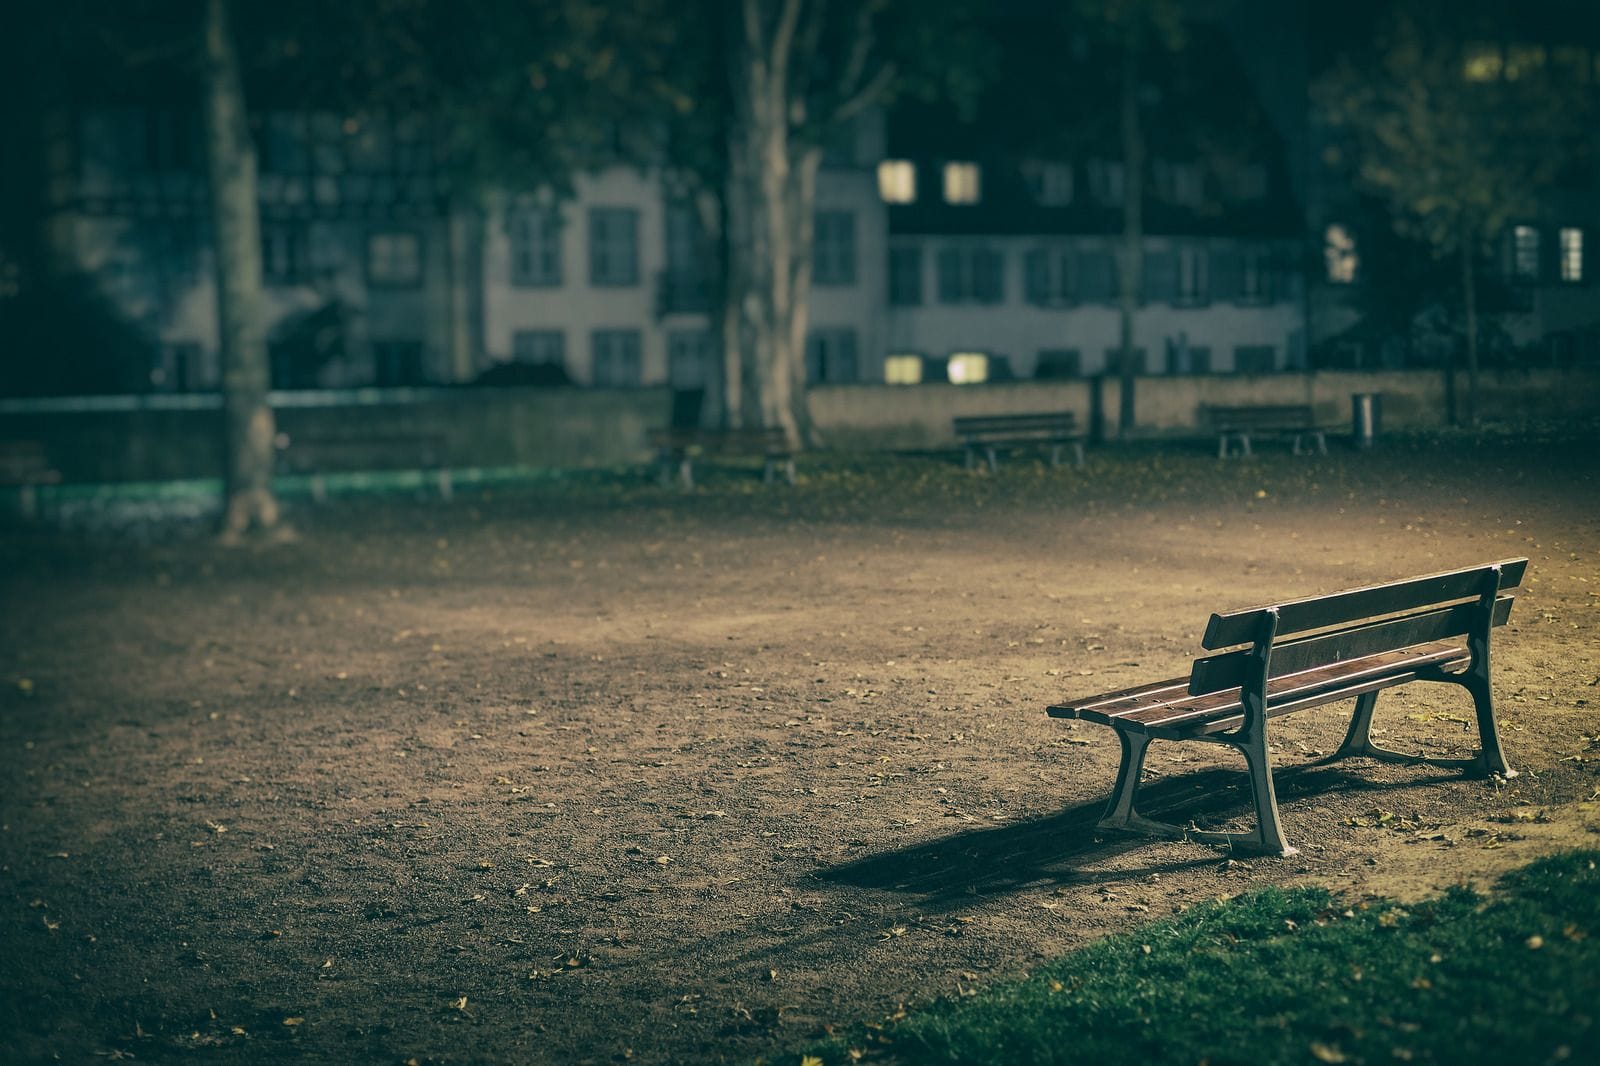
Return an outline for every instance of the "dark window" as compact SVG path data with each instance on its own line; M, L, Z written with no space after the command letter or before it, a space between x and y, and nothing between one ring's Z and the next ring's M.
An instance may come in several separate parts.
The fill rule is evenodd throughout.
M1079 251L1077 258L1077 281L1079 298L1086 302L1109 303L1115 301L1117 294L1117 282L1114 259L1108 249L1085 249Z
M848 211L818 211L815 217L813 282L820 286L837 286L854 285L856 278L855 215Z
M1209 302L1209 258L1206 247L1191 244L1180 246L1175 253L1175 289L1172 301L1177 306L1200 306Z
M1269 373L1275 369L1275 347L1270 345L1246 345L1234 347L1234 372L1239 373Z
M992 248L948 246L940 250L937 262L940 301L944 303L976 303L993 304L1002 302L1004 297L1004 262L1002 254Z
M426 384L423 362L423 345L418 341L376 341L373 345L376 386L382 387L414 386Z
M922 304L922 260L921 249L914 247L892 247L889 251L889 302L896 306L916 306Z
M1143 298L1147 302L1178 303L1178 255L1170 250L1145 252L1143 267Z
M593 383L596 387L618 388L639 386L642 379L641 354L641 334L637 329L595 330L592 337Z
M1190 345L1180 341L1168 339L1166 350L1166 369L1169 374L1198 374L1210 372L1210 349L1205 346Z
M262 223L260 234L263 264L263 281L269 285L292 285L304 283L309 278L309 230L306 223L295 221L271 221Z
M508 219L511 253L511 280L513 285L535 287L554 287L562 284L561 228L559 213L555 209L538 208L513 210Z
M1258 305L1270 303L1273 298L1275 271L1275 263L1271 248L1257 245L1244 248L1239 259L1240 267L1239 286L1236 299L1241 303Z
M369 234L367 249L367 272L370 285L385 287L414 287L421 284L423 276L423 262L420 236L416 232L402 231L382 231Z
M1107 374L1120 375L1121 371L1121 348L1111 348L1106 350L1105 368ZM1146 374L1146 354L1144 348L1134 348L1132 354L1133 374L1140 375Z
M806 348L807 382L813 384L855 382L858 378L856 331L849 329L820 329L811 332L807 339Z
M638 249L637 244L638 210L626 208L592 208L589 213L590 231L590 277L592 285L608 287L632 286L638 283Z
M667 338L668 364L668 382L674 390L705 389L712 382L712 349L710 332L704 330L669 331Z
M1060 306L1072 303L1074 296L1074 270L1077 256L1070 248L1035 248L1026 253L1024 261L1025 298L1029 303L1039 306Z
M516 330L512 338L512 359L520 363L565 365L565 333L559 330Z
M202 353L199 344L191 342L179 342L163 345L159 365L152 370L152 384L158 391L189 392L199 389L201 385Z
M1034 377L1041 380L1078 378L1082 374L1081 357L1078 349L1045 349L1038 353Z

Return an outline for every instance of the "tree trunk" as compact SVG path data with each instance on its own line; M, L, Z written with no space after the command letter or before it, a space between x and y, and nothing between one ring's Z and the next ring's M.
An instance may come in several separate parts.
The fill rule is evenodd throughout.
M1474 259L1475 239L1471 227L1464 224L1461 239L1461 259L1466 353L1468 377L1466 403L1466 421L1469 426L1475 426L1477 422L1478 372L1478 330L1476 300L1476 275Z
M1136 383L1134 323L1142 288L1142 189L1144 144L1139 112L1138 87L1138 34L1130 25L1125 34L1121 76L1121 132L1124 175L1123 204L1123 237L1119 266L1120 397L1118 419L1118 439L1127 440L1133 428L1136 415L1135 393Z
M769 17L771 5L758 0L743 0L733 8L735 46L728 49L734 115L728 135L726 310L724 331L731 345L725 357L729 409L737 408L739 425L782 429L794 447L808 442L811 432L805 393L804 345L811 272L812 219L820 151L791 139L792 104L788 70L793 41L792 24L800 0L790 0L775 20Z
M227 0L207 0L204 25L203 88L208 155L209 188L214 236L225 441L225 502L222 536L233 540L253 531L270 531L279 525L279 507L272 491L275 425L268 399L270 376L262 317L262 269L254 147L250 137L238 60L229 25Z

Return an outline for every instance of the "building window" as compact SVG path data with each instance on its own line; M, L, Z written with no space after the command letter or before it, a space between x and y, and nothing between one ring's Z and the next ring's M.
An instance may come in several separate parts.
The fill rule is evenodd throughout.
M889 275L889 303L895 306L916 306L922 304L922 259L920 247L890 247L888 255Z
M668 376L669 385L675 390L706 389L713 381L711 334L705 330L674 330L667 334Z
M1521 282L1537 282L1540 275L1540 233L1535 227L1523 225L1513 226L1511 237L1512 269L1512 279Z
M1240 276L1238 302L1246 304L1269 304L1273 298L1272 285L1272 274L1273 261L1271 249L1263 246L1246 246L1240 254Z
M1204 195L1203 173L1197 163L1175 163L1158 160L1151 168L1157 193L1164 200L1172 204L1190 208L1197 208L1202 204Z
M1196 245L1182 245L1176 251L1176 285L1173 303L1179 306L1201 306L1209 302L1209 257L1206 248Z
M1096 201L1105 206L1117 206L1122 204L1124 199L1125 173L1123 163L1098 159L1089 162L1088 173L1091 193Z
M1111 252L1104 248L1085 248L1078 251L1075 278L1078 298L1086 302L1109 303L1115 301L1118 290L1115 262Z
M1122 353L1120 348L1108 348L1105 352L1105 373L1112 375L1120 375L1122 371ZM1136 375L1143 375L1147 372L1146 359L1146 351L1142 348L1134 348L1132 352L1132 372Z
M271 221L262 223L260 234L263 265L263 281L269 285L293 285L305 283L309 275L309 229L304 222Z
M191 341L163 344L157 363L151 370L151 384L156 391L177 392L191 392L201 388L202 366L203 355L200 345Z
M1208 373L1211 369L1211 355L1209 347L1192 345L1182 341L1175 343L1169 341L1167 353L1168 373L1176 375Z
M561 227L559 213L553 209L524 209L514 211L508 220L511 249L511 280L513 285L533 287L555 287L562 284Z
M1333 284L1354 284L1359 266L1359 256L1356 241L1350 230L1345 225L1334 223L1326 227L1324 238L1324 256L1327 281Z
M367 271L369 283L375 286L398 287L414 287L422 284L423 268L420 235L406 231L383 231L369 234L367 248Z
M1275 347L1268 345L1242 345L1234 348L1234 372L1239 373L1270 373L1276 369Z
M941 249L938 256L938 282L940 302L998 304L1004 300L1003 257L999 251L982 247L947 246Z
M1073 301L1074 289L1073 284L1075 253L1071 248L1036 248L1028 251L1024 258L1025 288L1025 300L1036 306L1065 306Z
M679 202L667 205L664 218L665 253L666 257L665 269L660 279L659 310L663 313L694 313L707 311L710 307L711 295L706 261L709 253L709 244L696 211L691 204Z
M1039 352L1036 360L1034 377L1039 380L1054 380L1078 378L1082 375L1081 356L1077 349L1046 349Z
M512 357L515 362L528 364L565 365L565 334L559 330L516 330L512 337Z
M856 280L855 217L851 211L817 211L815 218L813 273L813 283L820 286L852 286Z
M947 364L947 376L950 383L958 385L983 383L988 380L990 368L990 359L986 353L976 352L959 352L951 355Z
M378 387L396 387L421 385L426 383L423 364L423 347L420 341L408 340L393 340L373 342L375 382Z
M886 204L910 204L916 201L916 168L914 162L907 160L884 160L879 164L877 173L880 196Z
M1571 283L1581 282L1583 278L1584 232L1581 228L1565 227L1559 230L1559 275L1561 281Z
M628 329L595 330L592 335L592 380L595 387L608 388L638 387L642 379L641 354L641 335L638 330Z
M1022 174L1036 204L1048 207L1061 207L1071 205L1074 195L1074 172L1071 163L1050 161L1030 160L1022 163Z
M915 385L923 382L923 360L920 354L908 353L887 355L884 366L884 383L892 385Z
M590 280L592 285L599 287L623 287L637 285L639 280L637 239L639 211L629 208L591 208L589 214Z
M855 382L858 378L856 333L851 328L816 329L808 335L806 345L806 359L807 381L812 384L830 384Z
M943 190L945 203L955 205L974 205L981 201L981 172L977 162L962 162L947 162L943 169Z

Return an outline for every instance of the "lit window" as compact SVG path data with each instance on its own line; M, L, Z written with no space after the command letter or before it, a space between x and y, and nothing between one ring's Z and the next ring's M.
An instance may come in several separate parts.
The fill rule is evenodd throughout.
M1052 207L1067 206L1072 203L1074 195L1074 172L1071 163L1030 160L1022 165L1023 175L1037 204Z
M415 286L421 283L423 269L420 238L416 233L401 231L372 232L368 239L368 279L371 284L379 286Z
M1476 43L1467 47L1463 65L1463 76L1469 82L1491 82L1499 79L1503 68L1502 59L1498 45L1494 44Z
M944 165L943 176L944 200L949 204L968 205L979 203L981 197L980 178L980 168L975 162L949 162Z
M1513 226L1512 235L1512 274L1515 279L1521 281L1535 281L1539 278L1540 252L1540 233L1535 227L1523 225Z
M1355 239L1346 226L1331 223L1325 230L1325 246L1324 250L1327 280L1335 284L1354 284L1359 264L1359 257Z
M916 173L915 164L908 160L885 160L878 165L878 185L881 198L884 202L892 204L907 204L914 203L916 198Z
M923 362L921 356L916 354L894 354L886 357L884 368L884 379L886 384L895 385L912 385L921 384L923 377Z
M948 360L947 375L950 382L957 385L981 383L987 380L989 375L989 355L972 351L953 354Z
M1579 282L1583 280L1583 243L1584 233L1582 229L1574 227L1566 227L1559 230L1560 278L1563 282Z

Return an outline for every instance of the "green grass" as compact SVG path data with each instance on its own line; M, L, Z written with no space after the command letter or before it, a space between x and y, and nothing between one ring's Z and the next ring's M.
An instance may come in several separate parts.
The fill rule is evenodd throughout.
M858 1060L909 1063L1397 1063L1600 1063L1600 851L1578 851L1547 858L1508 875L1492 896L1461 888L1416 906L1385 902L1350 907L1324 891L1264 889L1226 902L1207 902L1175 918L1116 936L1061 958L1019 982L997 985L969 998L948 1000L805 1053L829 1066Z

